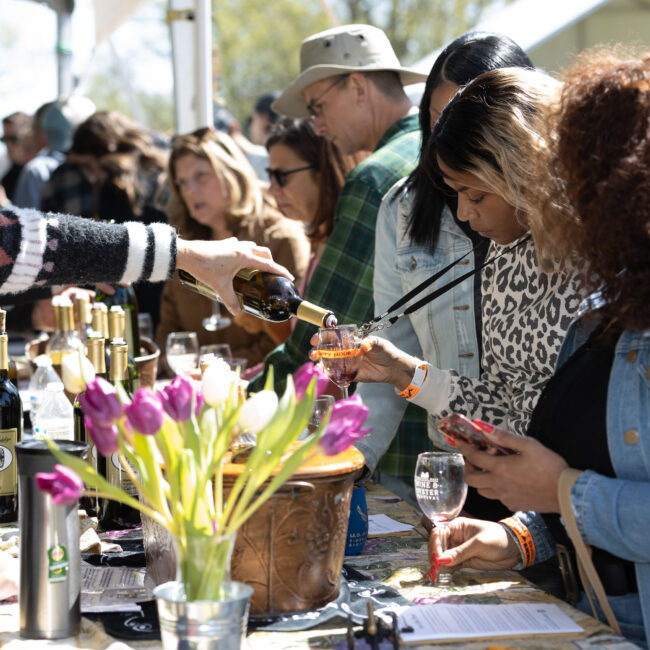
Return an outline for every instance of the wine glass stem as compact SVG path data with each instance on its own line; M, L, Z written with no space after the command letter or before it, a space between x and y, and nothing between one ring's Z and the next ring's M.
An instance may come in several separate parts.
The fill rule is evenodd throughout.
M345 386L341 386L342 393L343 395L343 399L345 399L347 400L349 396L348 391L348 385L343 385Z

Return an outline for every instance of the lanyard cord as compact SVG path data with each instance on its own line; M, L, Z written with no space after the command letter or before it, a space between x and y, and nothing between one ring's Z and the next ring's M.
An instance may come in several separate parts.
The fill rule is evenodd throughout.
M360 331L364 337L372 332L392 326L398 319L410 314L447 292L468 278L479 273L486 266L494 262L500 257L514 250L528 241L532 235L528 234L521 240L511 247L504 250L490 259L486 260L478 267L449 282L411 305L402 312L392 316L390 314L394 312L416 296L421 293L438 279L458 264L471 253L475 252L489 243L486 241L482 242L474 248L439 271L421 283L392 305L384 312L361 326Z

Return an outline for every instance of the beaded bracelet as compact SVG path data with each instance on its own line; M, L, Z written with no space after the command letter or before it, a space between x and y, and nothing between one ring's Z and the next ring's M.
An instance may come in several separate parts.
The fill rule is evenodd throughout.
M405 389L398 393L399 396L408 399L415 397L419 391L427 376L427 363L422 363L416 368L410 384Z
M534 562L536 551L534 541L528 527L523 524L520 520L515 517L509 517L498 521L512 531L518 541L524 555L524 568L531 566Z

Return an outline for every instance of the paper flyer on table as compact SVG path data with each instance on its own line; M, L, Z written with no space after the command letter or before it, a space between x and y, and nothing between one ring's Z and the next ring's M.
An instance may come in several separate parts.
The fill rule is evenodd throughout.
M450 605L441 604L414 606L403 610L399 617L400 638L404 644L441 640L445 640L552 634L578 634L584 630L579 626L556 605L541 603L528 604L477 605L470 604Z
M82 562L81 567L82 588L81 601L81 613L117 611L141 611L136 602L150 600L154 597L151 592L144 584L145 568L121 567L98 567Z
M368 516L368 535L384 535L404 532L414 529L413 525L400 522L393 519L384 514L369 515Z

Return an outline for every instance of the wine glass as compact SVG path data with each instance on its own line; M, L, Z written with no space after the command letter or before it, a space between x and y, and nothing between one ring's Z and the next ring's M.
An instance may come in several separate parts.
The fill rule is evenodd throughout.
M464 479L464 459L460 453L435 452L426 452L418 454L414 478L415 495L419 505L425 516L437 527L443 528L460 513L467 494L467 485ZM440 573L437 578L436 584L445 585L452 585L451 574L447 573Z
M199 363L202 373L208 365L219 358L223 359L225 362L230 363L232 356L232 352L229 344L226 343L222 344L209 344L200 346L199 353Z
M232 322L230 318L222 316L221 310L219 302L215 300L213 303L211 316L203 319L202 322L203 327L208 331L216 331L230 326Z
M320 328L318 333L319 339L318 354L325 372L330 380L342 390L344 399L348 399L348 387L355 377L360 367L362 359L361 338L356 325L340 325L330 328Z
M166 343L166 356L167 362L171 369L176 374L186 374L198 367L199 350L197 334L194 332L173 332L168 335Z

